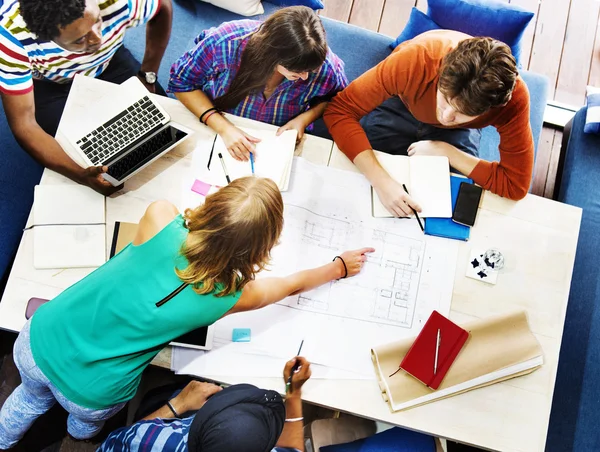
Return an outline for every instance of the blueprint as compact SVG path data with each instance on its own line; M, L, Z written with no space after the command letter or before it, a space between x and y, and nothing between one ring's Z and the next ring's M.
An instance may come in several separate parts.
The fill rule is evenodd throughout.
M455 273L458 245L455 241L424 236L415 219L375 218L371 216L371 187L367 180L360 174L314 165L301 158L295 158L288 191L284 194L284 228L279 246L274 247L270 267L257 277L284 276L302 270L324 265L345 251L366 247L373 247L376 251L369 254L361 272L354 277L335 281L259 310L226 317L215 324L215 349L206 355L211 355L211 375L227 375L219 372L231 368L227 363L235 353L280 359L281 365L296 354L299 342L304 339L302 354L314 363L349 372L364 378L374 378L369 350L374 346L417 334L434 309L447 316L449 312ZM230 342L232 328L251 328L252 342L244 344ZM197 364L206 376L208 357L203 365ZM188 362L186 372L195 367Z

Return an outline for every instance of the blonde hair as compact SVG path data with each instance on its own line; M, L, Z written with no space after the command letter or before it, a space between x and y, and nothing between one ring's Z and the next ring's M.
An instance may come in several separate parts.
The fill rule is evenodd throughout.
M240 289L255 277L269 262L271 249L276 245L283 227L283 201L278 188L272 180L263 178L245 177L234 181L217 192L207 197L205 203L195 209L186 209L184 216L189 233L186 242L182 245L181 253L187 258L188 266L184 269L175 269L176 273L182 281L194 286L194 290L199 294L206 294L215 291L217 283L223 284L216 296L228 295Z

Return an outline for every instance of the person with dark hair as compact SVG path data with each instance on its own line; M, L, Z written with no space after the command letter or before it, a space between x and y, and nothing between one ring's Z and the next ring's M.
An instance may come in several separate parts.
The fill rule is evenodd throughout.
M190 452L267 452L304 451L304 444L301 387L311 376L310 365L304 357L296 357L286 363L283 374L286 383L297 360L300 364L299 371L292 376L292 390L285 395L285 407L280 395L274 391L260 389L248 384L241 384L222 389L214 384L192 381L180 392L161 401L160 407L131 426L121 428L110 434L97 452L165 452L186 450ZM157 393L150 400L159 398Z
M239 160L247 160L259 140L236 127L219 113L226 112L279 126L278 134L288 129L298 130L298 140L310 125L321 116L329 100L348 84L343 68L343 62L328 49L324 28L317 14L309 7L296 6L279 9L263 23L250 20L231 21L202 32L195 40L195 47L182 56L172 67L168 89L196 116L220 135L232 156Z
M77 75L89 76L115 83L121 83L136 74L150 91L165 94L163 89L156 84L156 75L170 36L172 13L171 0L30 0L5 0L0 5L0 93L9 125L18 143L39 163L103 194L109 194L118 189L103 179L102 174L108 169L104 167L82 168L69 157L54 138L69 92L73 78ZM144 60L140 64L122 44L126 29L148 23Z
M386 59L355 80L330 103L324 114L324 120L335 142L369 180L385 207L395 216L412 215L411 207L420 212L420 206L402 189L402 181L396 181L381 167L372 149L399 155L434 155L447 156L452 167L472 179L484 188L504 197L517 200L527 195L533 172L534 146L529 117L529 95L526 83L519 77L516 62L507 45L491 38L475 37L449 30L427 32L399 45ZM478 158L479 129L492 125L498 130L500 137L500 162L490 162Z

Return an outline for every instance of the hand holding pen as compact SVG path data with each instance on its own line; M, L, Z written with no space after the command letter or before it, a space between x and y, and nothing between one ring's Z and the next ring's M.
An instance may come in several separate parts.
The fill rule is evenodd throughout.
M303 357L297 356L286 363L283 374L286 385L286 393L288 397L292 394L295 396L300 396L302 386L311 376L310 363Z
M307 364L307 361L299 356L301 352L303 346L304 340L302 340L297 353L297 357L289 361L288 362L284 370L284 378L286 381L286 393L293 392L294 387L292 385L292 378L294 374L298 372L302 364L301 360L304 360ZM288 370L288 364L293 363L289 369L289 373L286 378L286 373ZM301 387L305 380L300 384ZM309 375L306 379L310 378L310 373Z

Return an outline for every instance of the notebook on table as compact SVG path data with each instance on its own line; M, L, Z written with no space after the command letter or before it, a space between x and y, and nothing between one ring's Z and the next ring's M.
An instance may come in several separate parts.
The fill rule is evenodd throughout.
M454 222L451 218L440 218L430 217L425 220L425 234L440 237L466 241L469 240L471 227ZM451 202L452 210L454 209L457 199L461 182L466 182L472 184L473 180L460 176L450 175L451 197Z
M450 367L437 390L432 389L404 371L397 372L399 363L408 353L415 339L407 339L373 348L372 358L384 401L388 403L391 411L403 410L429 403L533 372L543 364L543 352L537 340L531 331L524 311L518 311L489 318L476 320L462 325L463 329L469 332L469 339Z
M449 162L447 157L439 156L399 156L375 151L376 158L393 179L406 185L411 198L421 206L422 210L419 214L422 218L433 217L451 218L452 214ZM374 189L372 189L372 216L377 217L392 217L388 210L384 207Z
M33 220L33 264L36 269L95 267L101 266L106 260L105 198L88 187L70 184L59 185L36 185L34 191Z
M433 389L438 389L444 377L469 337L469 333L436 311L433 311L423 328L402 360L400 368L420 381L427 386Z
M277 136L275 130L266 130L240 127L240 129L252 136L262 140L256 144L254 167L256 176L272 179L282 192L288 189L297 136L297 130L288 130ZM227 184L221 163L218 156L220 152L222 156L229 176L232 181L241 177L252 176L252 169L250 161L239 161L234 159L229 152L220 136L216 137L209 164L211 173L218 173L218 185L223 186Z

